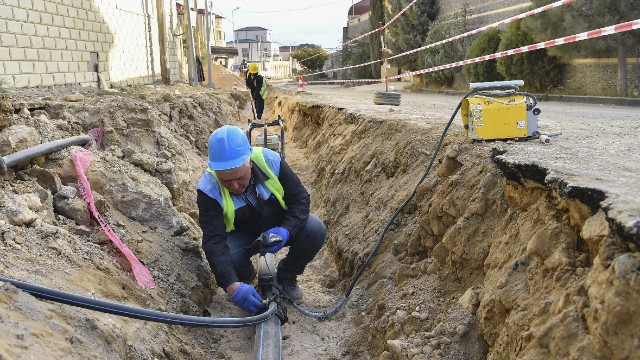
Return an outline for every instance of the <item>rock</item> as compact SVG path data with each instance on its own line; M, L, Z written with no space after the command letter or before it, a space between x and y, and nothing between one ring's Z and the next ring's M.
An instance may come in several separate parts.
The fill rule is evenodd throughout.
M632 254L624 254L614 261L613 265L616 276L624 282L630 285L637 278L638 274L638 269L640 269L640 257L636 256Z
M41 138L35 128L23 125L15 125L3 130L0 134L0 154L4 155L8 155L16 152L22 150L33 147L41 143Z
M19 116L25 119L30 117L31 115L30 111L28 109L24 108L23 108L18 112L18 116Z
M602 240L603 239L610 234L610 229L604 213L601 209L593 216L586 220L581 230L580 235L589 245L589 247L592 253L597 253L597 249L598 249Z
M4 201L3 210L7 218L12 225L18 226L22 226L30 224L38 219L38 215L32 210L31 210L22 196L13 194L7 194Z
M439 263L443 265L447 264L447 260L449 255L449 251L446 247L442 242L439 242L434 248L431 253L431 256L435 258L438 262Z
M553 252L552 241L546 228L540 230L532 237L527 246L527 252L530 254L542 259L549 257Z
M161 173L171 173L174 169L174 164L170 161L159 161L157 165L156 170Z
M142 153L134 153L129 157L128 161L132 164L141 168L149 173L153 173L156 169L157 159L150 155Z
M71 102L78 102L83 101L85 97L83 95L79 94L68 94L70 95L65 95L63 98L64 101Z
M454 158L445 157L442 162L437 172L440 177L447 177L452 175L456 173L462 166L462 165L459 161Z
M158 152L158 157L161 159L168 160L172 158L173 157L171 153L169 151L165 150L162 150Z
M49 95L50 96L45 96L41 99L44 101L53 101L54 99L54 97Z
M68 186L62 186L59 192L54 195L54 208L56 212L65 217L73 220L78 224L88 226L90 223L90 213L83 199L76 197L76 189Z
M473 314L475 314L480 303L479 290L472 288L468 288L465 292L458 300L458 304L459 304L466 310Z
M54 194L58 192L62 185L60 179L57 174L48 170L41 168L37 166L33 166L33 167L25 171L28 175L36 179L36 180L40 186Z
M458 325L456 328L456 333L457 333L459 337L463 337L469 330L467 326L463 325Z
M398 340L387 340L387 347L388 351L392 354L394 360L408 360L407 356L403 354L402 349L403 351L403 345L402 341Z
M0 94L0 130L1 130L11 125L12 120L14 112L13 107L11 103L8 95Z

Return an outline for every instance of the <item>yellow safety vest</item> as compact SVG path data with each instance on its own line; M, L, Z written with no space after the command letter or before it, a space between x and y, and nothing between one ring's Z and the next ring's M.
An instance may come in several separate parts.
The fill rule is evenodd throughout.
M260 74L263 78L262 86L260 90L260 94L263 99L266 97L267 91L266 81L264 77ZM257 86L256 81L257 77L259 74L260 73L255 73L257 74L250 79L253 83L254 87ZM252 75L250 74L249 74L248 77Z
M266 163L261 147L254 147L250 157L253 162L268 176L268 179L265 183L265 185L277 199L283 209L288 209L284 201L284 189L276 176ZM223 218L226 228L226 232L229 233L235 229L234 223L235 217L235 207L229 191L220 182L214 171L207 167L207 171L214 175L220 189L222 197Z

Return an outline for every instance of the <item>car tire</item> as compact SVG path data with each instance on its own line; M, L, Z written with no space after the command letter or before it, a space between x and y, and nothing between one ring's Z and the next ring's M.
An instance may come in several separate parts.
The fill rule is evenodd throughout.
M374 95L373 103L377 105L388 105L399 106L401 102L401 93L397 92L375 92Z

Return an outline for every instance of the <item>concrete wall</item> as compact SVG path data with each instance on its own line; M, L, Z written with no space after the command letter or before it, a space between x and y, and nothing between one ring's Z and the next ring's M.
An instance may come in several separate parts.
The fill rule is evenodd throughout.
M160 79L160 52L156 0L133 1L129 0L0 0L0 78L7 87L29 87L74 84L97 87L99 72L108 83L121 85L136 84L148 84ZM164 5L166 15L168 66L173 81L181 81L179 62L183 61L179 45L171 34L177 23L173 1L158 1Z
M553 92L571 95L612 96L617 96L618 76L618 58L611 58L607 59L581 59L575 60L566 65L565 78L560 88ZM629 58L627 61L627 76L628 92L629 96L637 97L640 96L640 58Z

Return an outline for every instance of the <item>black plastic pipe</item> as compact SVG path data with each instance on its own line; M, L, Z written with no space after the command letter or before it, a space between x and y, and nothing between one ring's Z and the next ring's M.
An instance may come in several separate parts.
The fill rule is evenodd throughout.
M41 155L49 153L68 147L75 145L84 145L91 141L92 137L88 135L82 135L44 143L28 149L22 150L4 157L0 157L0 175L4 175L9 167L13 166L20 163L26 162Z
M254 360L282 360L282 345L281 322L279 316L273 316L272 318L256 326L256 330L254 346ZM258 262L259 291L264 299L273 298L273 283L276 277L276 264L274 254L268 253L259 257ZM277 309L278 304L274 301L269 304Z
M97 311L137 319L177 325L196 327L231 328L254 326L268 320L275 314L277 307L276 302L271 303L267 311L258 315L242 318L216 318L178 314L147 309L116 303L52 289L0 276L0 282L7 282L28 293L40 298Z

